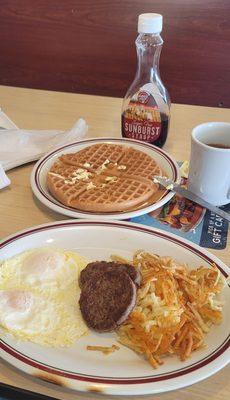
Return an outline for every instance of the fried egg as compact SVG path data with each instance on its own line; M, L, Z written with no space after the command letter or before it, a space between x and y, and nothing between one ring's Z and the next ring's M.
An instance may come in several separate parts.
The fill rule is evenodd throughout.
M87 263L86 259L72 252L64 251L60 249L46 248L40 248L26 251L9 259L4 261L0 266L0 287L5 284L10 285L10 287L17 287L19 286L36 288L39 290L43 290L47 289L52 290L59 289L63 289L76 280L82 268L84 268Z
M78 279L80 272L87 264L87 260L76 253L65 251L60 249L46 248L41 248L26 251L7 260L0 264L0 326L3 333L13 335L16 339L27 340L42 345L57 347L70 346L80 337L88 332L88 328L82 318L78 303L80 292L80 288L78 283Z
M15 337L22 340L28 340L43 345L58 347L70 346L76 340L87 332L87 328L83 320L77 303L63 297L63 295L49 296L45 297L31 291L17 290L0 290L0 324L7 333L11 333Z

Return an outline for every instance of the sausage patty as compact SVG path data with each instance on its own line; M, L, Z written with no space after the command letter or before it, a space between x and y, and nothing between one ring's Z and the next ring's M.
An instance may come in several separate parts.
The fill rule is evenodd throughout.
M82 285L82 289L79 302L83 318L89 327L99 332L111 331L115 329L127 319L135 305L136 299L136 286L125 269L121 269L116 267L107 269L107 268L102 269L95 267L94 271L88 280L83 280Z
M129 264L123 264L115 262L97 261L99 262L92 262L87 265L81 272L79 280L79 283L80 287L83 287L84 283L89 281L87 280L92 279L97 279L97 275L102 273L101 272L116 270L122 271L124 271L128 274L135 284L139 286L141 281L141 277L140 273L136 268Z

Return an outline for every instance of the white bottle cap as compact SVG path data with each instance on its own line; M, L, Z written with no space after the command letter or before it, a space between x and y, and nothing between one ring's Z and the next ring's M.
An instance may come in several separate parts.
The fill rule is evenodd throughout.
M151 33L156 34L162 32L163 18L161 14L151 13L146 13L144 14L139 15L138 20L138 33L147 33L145 34Z

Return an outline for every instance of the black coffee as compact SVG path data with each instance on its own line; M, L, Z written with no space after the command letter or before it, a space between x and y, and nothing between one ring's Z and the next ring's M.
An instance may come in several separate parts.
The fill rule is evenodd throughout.
M215 143L207 143L205 144L211 147L226 149L230 149L230 146L228 145L221 144Z

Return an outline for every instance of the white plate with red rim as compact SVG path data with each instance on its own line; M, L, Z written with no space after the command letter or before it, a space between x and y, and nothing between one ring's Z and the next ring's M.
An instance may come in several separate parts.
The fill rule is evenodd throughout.
M62 154L73 153L95 144L104 142L110 144L118 144L128 147L132 147L145 153L152 157L157 162L168 178L177 183L180 183L180 171L176 162L168 153L157 147L147 143L130 139L102 138L96 138L79 141L75 143L66 145L47 154L36 163L31 174L30 182L34 195L46 206L56 212L73 218L78 218L97 219L101 218L106 219L128 219L142 215L152 211L162 206L170 200L175 194L171 191L167 191L160 200L153 204L148 206L144 206L139 209L125 212L103 213L88 212L75 209L62 204L49 193L46 183L46 177L48 172L53 164Z
M121 345L119 350L107 356L99 352L90 352L85 349L88 344L93 345L109 346L117 342L115 333L96 334L92 331L87 335L79 339L72 347L59 349L43 347L29 342L22 342L3 337L0 340L0 354L3 359L16 367L32 376L38 377L75 390L100 392L104 394L129 395L159 393L181 388L190 385L207 378L221 369L229 362L230 356L229 320L230 288L226 285L223 291L221 300L225 300L222 325L213 326L206 337L207 348L201 349L193 353L190 359L182 362L176 357L165 357L165 364L154 370L142 356L138 355L131 350ZM164 255L171 256L179 262L186 262L192 269L202 265L209 266L214 262L226 278L229 274L230 269L217 258L198 246L174 235L163 231L125 222L81 220L66 220L39 226L22 231L3 240L0 245L0 260L8 258L28 249L44 246L52 246L75 251L86 256L91 260L108 259L111 254L116 254L130 258L137 249L142 249Z

